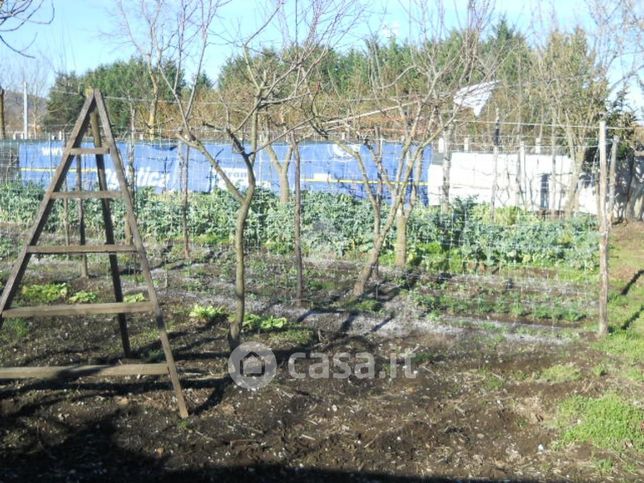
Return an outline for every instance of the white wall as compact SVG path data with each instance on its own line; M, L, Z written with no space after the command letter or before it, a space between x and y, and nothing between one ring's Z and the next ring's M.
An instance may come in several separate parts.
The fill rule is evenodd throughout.
M543 201L548 209L553 205L559 210L563 210L566 199L566 190L572 173L572 161L566 156L556 156L554 162L551 154L526 154L520 162L518 153L511 154L499 154L497 160L497 184L496 207L521 206L530 210L539 210L542 206L542 177L547 174L547 195ZM451 160L450 199L476 196L478 201L490 203L491 199L494 174L494 155L489 153L453 152ZM431 164L428 174L428 181L430 204L439 205L442 191L443 167L441 162ZM596 213L596 199L593 186L580 189L580 201L579 211L587 213ZM517 170L518 170L522 195L517 200Z

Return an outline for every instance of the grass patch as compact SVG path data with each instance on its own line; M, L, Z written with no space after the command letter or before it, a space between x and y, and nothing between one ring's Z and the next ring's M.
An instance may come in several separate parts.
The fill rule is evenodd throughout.
M315 336L313 330L305 327L288 327L286 330L270 333L267 341L270 346L282 346L286 345L293 346L305 346L309 345L315 341Z
M581 378L581 371L571 363L568 364L558 364L545 369L540 373L539 378L540 381L552 383L561 383L575 381Z
M594 376L599 378L607 375L608 373L608 367L604 364L602 363L597 365L592 368L592 372Z
M641 368L629 368L624 374L626 378L634 382L640 383L644 383L644 370L643 372Z
M10 341L21 339L27 336L29 332L29 327L28 322L23 319L19 318L13 318L11 319L7 319L3 321L2 331L0 331L0 338L9 342Z
M644 336L630 330L619 330L610 334L606 337L594 344L595 348L601 351L624 358L631 362L644 363Z
M415 353L412 357L412 362L417 365L420 365L427 362L431 362L433 358L431 352L423 351L425 352L419 352Z
M609 393L600 398L590 398L579 396L573 396L563 401L558 407L557 422L563 432L560 442L564 444L584 442L589 443L597 447L619 451L631 446L640 452L644 451L644 432L641 428L641 424L644 419L644 410L625 401L618 395L614 393Z
M485 389L492 391L500 390L504 385L505 381L502 377L497 375L493 373L487 369L481 369L480 372L483 376L483 385Z
M355 301L350 302L346 305L346 309L361 312L373 312L371 313L379 312L382 308L382 303L377 300L369 298L366 298Z

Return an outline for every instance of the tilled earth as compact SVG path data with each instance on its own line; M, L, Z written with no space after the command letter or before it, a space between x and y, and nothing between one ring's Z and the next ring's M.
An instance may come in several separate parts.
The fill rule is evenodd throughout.
M227 361L226 328L223 321L209 323L193 320L187 314L195 302L208 303L230 295L212 293L217 284L185 290L186 272L180 268L165 274L156 273L174 351L191 414L187 420L179 420L169 383L164 378L86 379L63 382L25 380L0 383L0 481L60 480L65 481L171 481L187 478L198 481L429 481L483 479L528 481L537 480L637 480L644 477L636 461L602 474L593 461L616 455L583 444L567 447L556 444L559 434L554 425L555 407L561 400L571 394L598 395L619 382L591 376L595 355L585 342L563 339L550 331L542 337L522 337L509 331L491 331L471 327L455 330L434 321L431 330L417 330L424 322L418 319L405 331L379 331L381 314L362 315L361 330L349 330L328 320L346 321L347 313L325 314L326 326L307 321L306 311L284 314L313 328L306 338L288 339L288 330L265 333L245 333L245 339L259 340L274 348L278 362L278 376L266 387L255 392L237 387L226 374ZM2 366L118 362L120 338L114 321L102 318L33 319L24 338L5 339L0 348ZM376 378L294 379L287 369L288 356L297 351L325 353L331 359L336 353L372 353L376 361ZM132 343L140 359L157 360L160 355L150 321L139 315L131 320ZM576 382L548 383L537 377L541 369L573 361L583 374ZM60 262L56 280L66 279L75 289L107 290L105 283L75 280L67 262ZM252 308L265 308L272 304L258 296L249 301ZM413 354L410 377L404 377L404 354ZM127 290L136 292L137 282L128 281ZM314 359L306 359L300 369L305 372ZM406 310L404 300L395 302L394 308ZM394 374L389 360L394 353L397 370Z

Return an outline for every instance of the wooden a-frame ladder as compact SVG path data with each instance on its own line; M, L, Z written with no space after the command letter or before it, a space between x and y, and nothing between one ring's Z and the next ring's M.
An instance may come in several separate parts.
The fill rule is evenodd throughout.
M14 266L0 299L0 330L4 319L13 318L115 314L118 319L125 356L130 357L130 350L126 314L146 312L154 314L165 358L165 363L107 365L26 367L0 368L0 379L37 378L58 378L92 376L167 375L172 383L181 417L185 418L188 414L163 318L142 239L137 226L132 198L128 189L122 161L113 136L107 111L101 93L93 89L86 99L63 153L62 159L44 196L32 228ZM108 255L115 298L115 302L71 305L49 305L11 308L11 304L23 277L32 254L87 254L92 253ZM85 244L83 231L79 245L47 246L39 245L38 241L52 209L54 201L60 199L93 199L101 200L106 243L98 245ZM147 285L148 300L144 302L124 303L117 257L118 252L137 254L143 276ZM75 156L95 155L99 191L60 191ZM110 207L110 199L121 199L125 207L125 219L131 235L131 244L115 243L114 231ZM109 190L105 168L104 155L110 155L120 190ZM91 126L94 148L81 147L82 138ZM100 125L102 125L105 139L101 139Z

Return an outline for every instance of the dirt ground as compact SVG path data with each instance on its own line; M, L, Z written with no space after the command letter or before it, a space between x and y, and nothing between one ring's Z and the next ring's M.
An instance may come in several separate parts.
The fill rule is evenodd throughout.
M633 451L620 454L583 444L560 446L553 416L558 402L572 394L595 396L624 383L620 378L592 376L593 366L605 356L590 347L594 336L586 329L552 324L527 331L509 321L452 324L420 314L403 294L384 283L378 295L384 308L370 311L333 304L350 285L349 270L324 268L333 282L317 305L295 310L289 303L288 286L262 263L250 266L250 311L287 316L291 325L281 330L244 333L245 340L260 340L274 349L278 362L278 375L268 386L255 392L239 388L224 374L228 358L225 321L202 322L187 315L194 303L232 305L231 275L220 267L231 263L227 255L215 251L191 267L179 262L161 264L167 260L151 249L161 299L190 412L188 420L179 420L169 383L163 378L145 377L107 380L89 379L60 382L26 380L0 382L0 481L173 481L186 478L197 481L465 481L469 480L556 481L636 481L644 478L644 468ZM120 358L118 327L110 317L31 319L24 337L3 339L0 354L1 366L118 362ZM367 351L375 355L379 378L293 379L286 368L289 355L296 351L355 354ZM92 290L107 298L107 281L94 277L85 281L75 278L77 266L59 258L49 269L42 258L28 281L65 281L76 290ZM150 320L138 315L130 323L133 345L139 358L156 361L161 355ZM538 373L556 364L574 364L582 377L561 383L543 381ZM411 354L415 378L394 377L386 370L390 354ZM126 292L136 293L142 283L136 274L125 277ZM595 463L607 458L625 461L606 472ZM257 282L266 272L274 274L267 288ZM617 275L625 284L634 277L627 269ZM641 233L623 237L636 245Z

